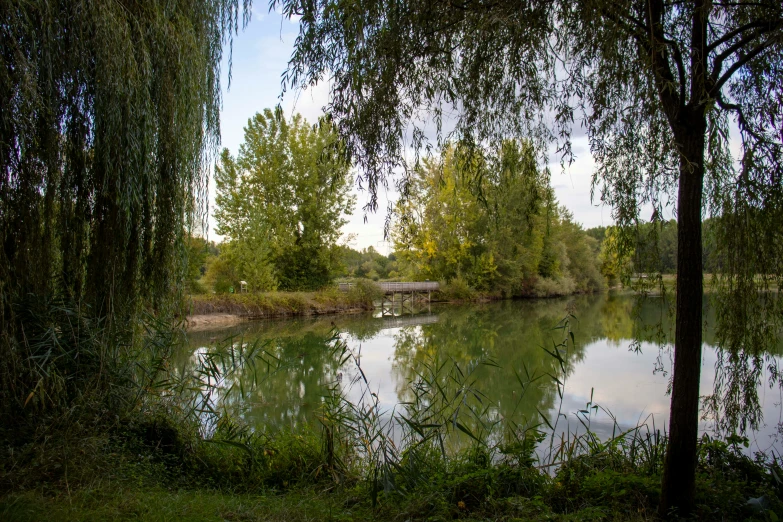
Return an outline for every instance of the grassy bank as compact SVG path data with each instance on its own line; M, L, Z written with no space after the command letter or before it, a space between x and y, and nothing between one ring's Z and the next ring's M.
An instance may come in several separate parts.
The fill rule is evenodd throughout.
M347 292L340 291L337 287L330 287L314 292L276 292L232 294L191 295L190 315L229 314L240 316L249 319L255 319L275 317L317 315L354 312L374 309L373 302L382 296L380 289L370 281L357 285Z
M262 293L195 295L190 296L190 316L204 316L222 314L252 319L349 313L374 309L374 303L383 298L383 291L372 281L359 279L349 292L340 291L336 286L313 292L266 292ZM439 291L431 293L432 302L449 303L484 302L504 299L510 297L501 291L481 291L473 289L459 279L448 283L441 283ZM522 297L556 297L574 294L572 286L552 282L548 285L541 285Z
M383 291L371 281L363 281L348 292L341 291L336 287L330 287L314 292L275 292L236 294L190 295L190 326L200 329L225 326L236 324L231 317L252 320L257 319L351 313L374 310L376 302L380 301L383 296ZM460 286L445 285L441 291L432 293L432 302L447 303L484 302L505 298L500 292L483 292ZM207 318L211 316L216 317L221 315L225 316L225 321L217 320L212 324Z
M0 519L12 521L62 520L232 521L387 520L516 520L537 521L630 520L639 521L656 520L663 439L636 446L636 451L620 442L596 445L588 452L570 459L551 475L536 466L528 450L517 448L495 458L476 446L447 459L432 448L419 454L415 468L405 461L388 478L388 486L379 488L366 468L357 465L346 472L331 462L320 433L281 433L248 448L215 443L193 447L189 458L175 457L152 440L116 439L101 453L61 461L65 468L37 484L22 488L10 487L5 473L4 492L0 498ZM697 488L697 518L701 520L778 520L782 515L780 468L776 464L751 460L730 444L704 439L700 443Z
M644 293L658 295L665 292L673 295L676 291L676 283L677 279L676 274L658 274L644 277L632 276L622 288L639 293ZM703 273L703 289L705 293L715 293L725 290L726 280L722 281L719 275L707 273ZM760 292L769 291L775 292L779 290L778 282L773 278L769 278L765 279L760 276L755 276L755 284Z

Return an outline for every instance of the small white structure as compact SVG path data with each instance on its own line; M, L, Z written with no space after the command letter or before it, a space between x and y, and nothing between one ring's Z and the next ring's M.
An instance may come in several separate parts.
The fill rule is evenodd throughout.
M240 280L240 292L242 293L246 293L248 292L247 285L248 287L248 283L247 282L242 280L241 282Z

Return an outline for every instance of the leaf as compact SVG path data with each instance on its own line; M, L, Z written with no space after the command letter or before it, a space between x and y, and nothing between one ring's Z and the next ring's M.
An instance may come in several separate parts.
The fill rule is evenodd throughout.
M476 437L471 431L460 423L459 422L455 422L456 427L461 431L466 434L477 442L481 443L481 440Z
M550 431L554 431L554 427L553 426L550 422L547 416L545 415L536 407L536 410L546 425L549 427Z

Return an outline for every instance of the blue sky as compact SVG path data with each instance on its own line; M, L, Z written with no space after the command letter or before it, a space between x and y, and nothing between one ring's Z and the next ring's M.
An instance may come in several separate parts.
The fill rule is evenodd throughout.
M243 129L252 115L259 111L281 104L287 116L299 111L309 122L314 122L322 113L322 108L328 101L328 86L323 84L314 89L298 92L288 92L281 99L281 76L286 68L298 30L298 23L283 19L279 13L266 13L266 7L259 5L254 11L250 24L234 38L230 87L228 83L228 49L226 49L222 71L223 77L223 106L221 114L221 127L222 145L235 154L243 138ZM612 224L610 208L592 204L590 198L590 182L593 165L585 137L574 139L574 149L579 159L564 172L558 163L551 165L552 183L560 202L572 212L575 220L587 227ZM348 244L356 248L374 247L385 254L390 246L383 241L386 201L395 201L396 193L381 194L378 213L365 216L361 208L367 200L367 193L355 189L358 206L343 229L343 234L353 234L356 238ZM213 233L214 221L210 219L210 239L221 240ZM210 189L210 211L214 201L214 185Z

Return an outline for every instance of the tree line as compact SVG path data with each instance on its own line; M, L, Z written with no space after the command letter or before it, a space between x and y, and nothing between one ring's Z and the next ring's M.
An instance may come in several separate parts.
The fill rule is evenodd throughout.
M448 282L463 282L473 289L500 293L505 297L561 295L599 290L605 286L598 261L599 243L584 232L567 209L558 203L550 183L548 172L539 168L534 150L530 143L518 140L505 140L495 149L470 150L459 142L446 145L439 156L426 158L413 172L406 195L396 206L392 236L401 271L408 279L427 279Z
M584 230L588 235L601 243L602 247L601 268L603 274L611 281L616 281L620 276L620 272L624 269L631 273L644 274L677 274L677 243L678 225L675 219L650 222L640 222L633 226L625 227L621 230L613 226L600 226ZM702 267L704 274L713 274L722 270L721 254L718 250L716 231L718 218L708 218L703 221Z
M243 280L252 292L276 290L316 290L338 279L363 278L374 280L433 280L509 297L562 295L598 291L617 284L624 273L676 274L678 226L675 219L638 223L633 226L582 228L556 199L547 170L539 168L533 144L519 140L505 140L496 148L472 149L459 142L447 143L438 154L425 157L412 171L407 189L394 208L390 233L394 250L387 256L370 247L360 251L339 242L346 216L354 211L355 200L349 194L350 168L333 127L324 119L311 126L298 114L287 120L279 108L266 110L250 118L236 158L225 148L214 171L217 191L215 212L216 232L225 238L219 245L191 236L188 280L191 293L238 291ZM720 257L716 251L715 220L704 220L703 272L710 273L720 270Z
M438 155L430 156L413 169L413 179L393 211L391 233L394 251L386 257L371 247L360 251L338 242L345 219L354 209L354 198L349 195L349 165L341 154L342 146L329 122L324 119L312 126L297 114L288 121L279 109L260 112L249 120L236 158L224 148L214 174L217 191L215 212L216 232L225 238L219 245L208 245L203 239L193 238L192 265L201 267L188 270L192 291L221 292L238 291L242 280L252 292L275 290L316 290L339 278L352 278L443 281L509 297L562 295L600 290L605 286L598 259L600 243L584 232L554 196L547 171L539 168L533 146L527 142L506 139L499 147L477 154L457 142L446 144Z

